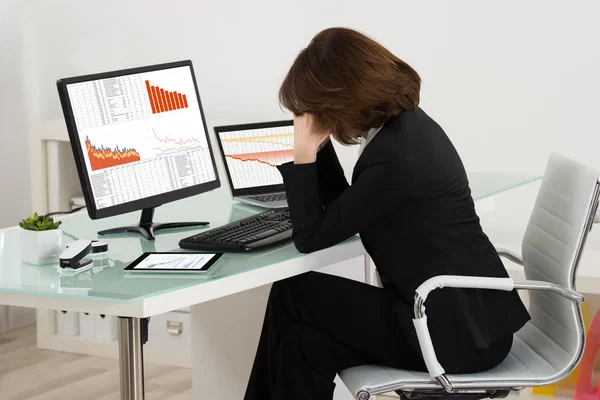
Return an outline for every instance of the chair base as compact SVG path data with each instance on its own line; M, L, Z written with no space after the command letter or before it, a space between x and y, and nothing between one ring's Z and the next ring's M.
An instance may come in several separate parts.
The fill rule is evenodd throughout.
M510 394L511 390L489 390L484 393L462 393L450 394L444 391L438 391L434 392L428 391L409 391L411 392L396 391L402 400L427 400L431 399L438 400L444 399L453 400L475 400L491 398L492 399L504 399Z

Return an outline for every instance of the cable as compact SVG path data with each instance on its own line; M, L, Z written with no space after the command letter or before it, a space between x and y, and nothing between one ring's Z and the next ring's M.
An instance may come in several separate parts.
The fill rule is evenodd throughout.
M71 214L86 208L86 206L81 206L79 207L78 207L68 211L58 211L49 213L44 216L47 217L48 217L56 215L60 215Z

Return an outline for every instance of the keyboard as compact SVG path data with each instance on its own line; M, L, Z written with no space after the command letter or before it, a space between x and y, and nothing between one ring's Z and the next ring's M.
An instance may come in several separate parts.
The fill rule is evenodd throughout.
M264 202L268 202L285 201L286 199L286 193L275 193L273 194L269 194L252 196L248 196L248 198L257 201Z
M273 210L265 212L213 229L198 234L181 240L178 245L184 249L218 252L243 252L257 249L275 244L291 238L292 234L292 226L290 218L289 209L283 210Z

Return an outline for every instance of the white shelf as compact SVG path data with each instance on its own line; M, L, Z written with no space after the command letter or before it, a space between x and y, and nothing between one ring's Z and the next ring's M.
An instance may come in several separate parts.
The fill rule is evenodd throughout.
M48 211L49 205L49 196L60 196L62 188L60 182L54 182L53 185L59 185L59 189L56 193L49 191L49 180L53 180L52 178L59 175L61 171L51 169L56 168L65 169L64 164L67 170L73 165L72 154L69 148L59 154L58 148L65 148L70 147L67 130L63 119L54 119L54 120L34 121L30 126L29 133L30 153L28 158L30 163L31 198L32 212L44 213ZM64 192L71 192L71 188L79 186L79 182L76 180L73 182L67 182L68 186ZM54 199L54 203L58 202L60 204L64 203L63 201ZM50 159L48 159L48 146L50 146ZM69 176L76 176L71 170ZM52 167L48 165L49 161L53 163ZM68 196L71 193L65 193L64 197ZM66 158L61 161L61 157Z
M63 118L60 119L57 119L40 121L36 121L32 123L31 127L31 131L32 137L38 140L44 140L46 141L51 140L58 141L69 142L68 132Z

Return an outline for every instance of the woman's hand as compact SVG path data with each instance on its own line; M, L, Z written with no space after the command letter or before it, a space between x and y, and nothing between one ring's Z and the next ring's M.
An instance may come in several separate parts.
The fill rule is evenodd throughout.
M317 133L313 114L305 113L299 116L294 115L294 147L293 151L295 164L304 164L316 162L317 153L321 147L330 137L330 133L326 132L318 132Z

